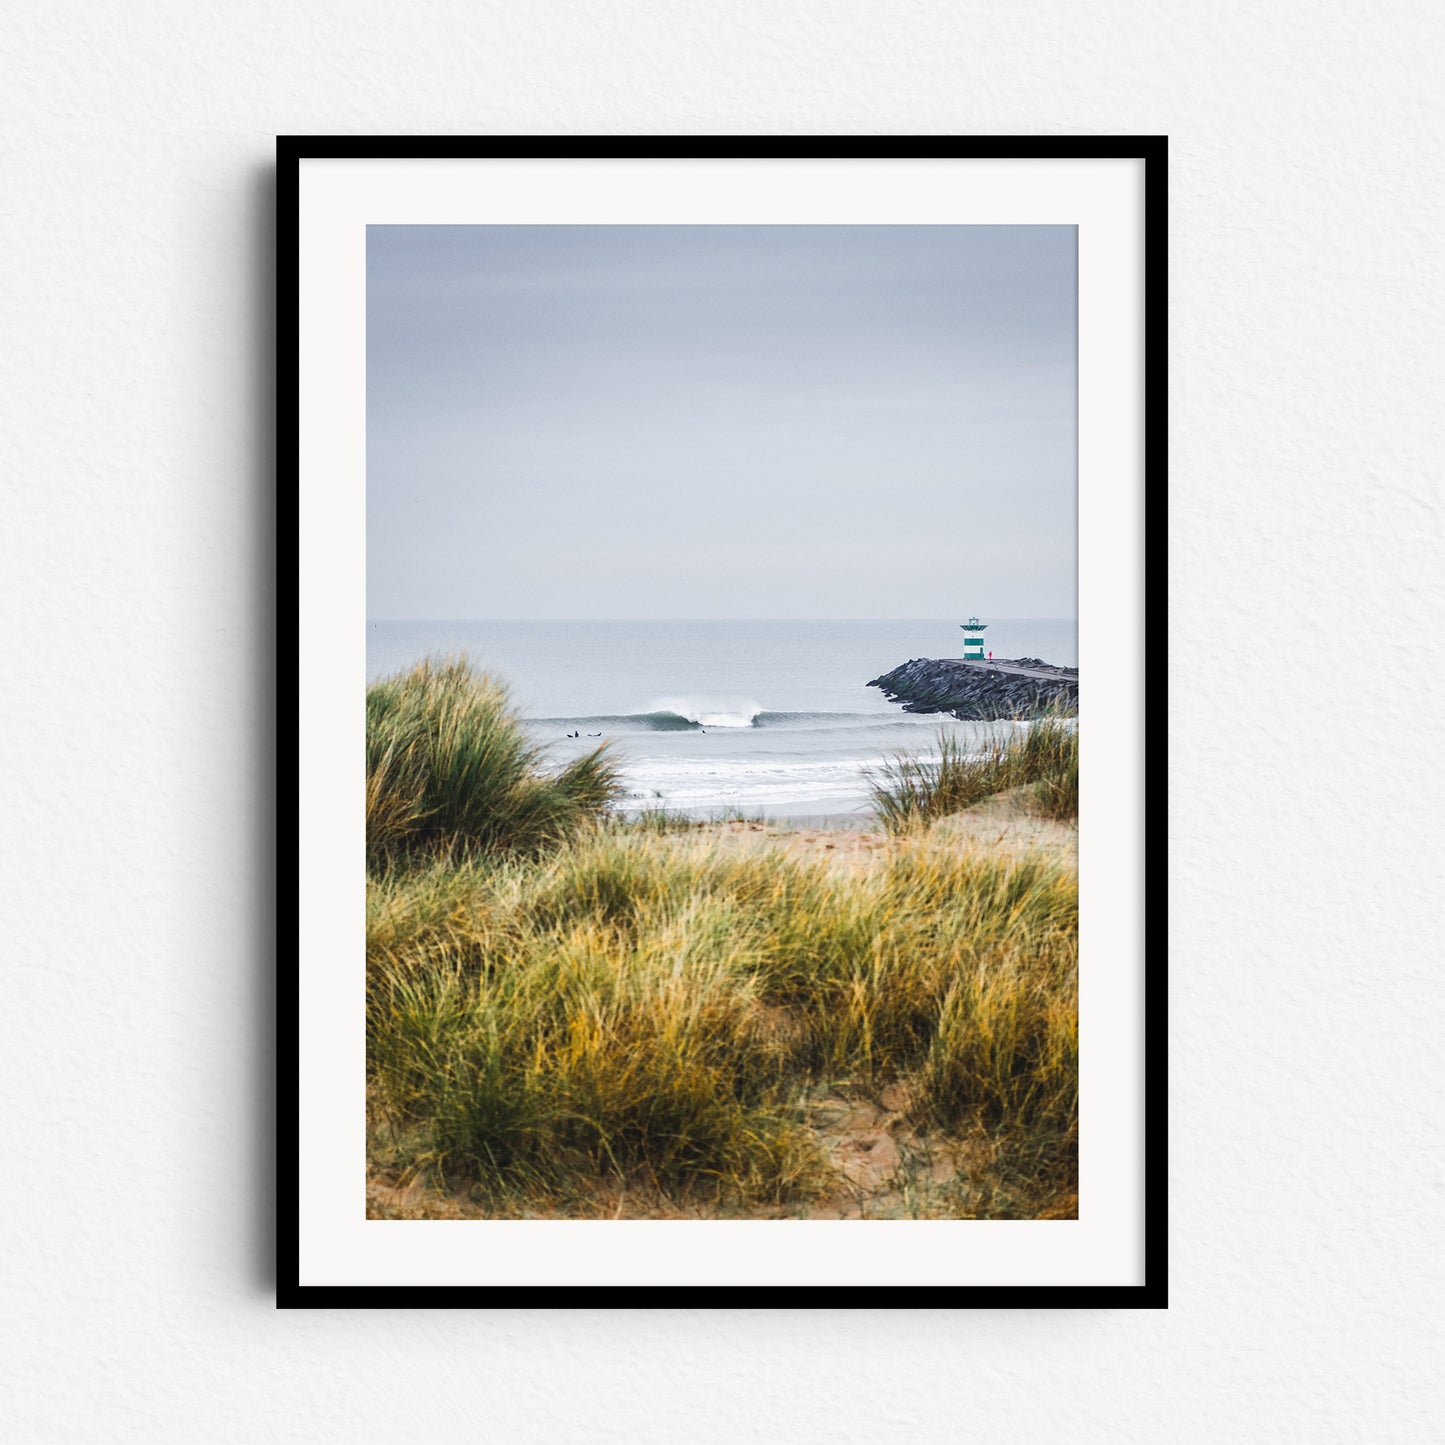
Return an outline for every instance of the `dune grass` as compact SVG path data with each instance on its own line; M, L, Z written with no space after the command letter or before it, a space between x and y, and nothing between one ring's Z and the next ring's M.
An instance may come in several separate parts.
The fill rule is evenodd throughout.
M804 1120L806 1099L820 1087L875 1088L892 1079L910 1079L913 1122L928 1129L985 1124L1043 1134L1070 1148L1076 1109L1076 895L1072 873L1038 856L1000 860L916 841L860 875L771 853L720 853L705 840L601 827L584 833L542 862L472 862L374 878L368 896L369 1061L374 1112L408 1148L408 1164L448 1181L469 1181L491 1196L564 1194L603 1179L701 1202L804 1200L826 1188L828 1172Z
M1075 724L1053 715L1032 722L1022 730L997 731L969 749L956 737L940 733L936 758L901 755L886 762L870 776L870 792L877 815L890 831L902 832L967 807L987 797L1030 784L1035 810L1058 821L1078 821L1078 730Z
M366 698L367 787L366 802L368 860L371 867L402 866L441 856L457 859L489 852L538 852L561 841L585 822L602 814L618 794L617 774L600 746L557 771L548 771L542 750L528 742L503 686L460 660L426 660L408 671L368 687Z

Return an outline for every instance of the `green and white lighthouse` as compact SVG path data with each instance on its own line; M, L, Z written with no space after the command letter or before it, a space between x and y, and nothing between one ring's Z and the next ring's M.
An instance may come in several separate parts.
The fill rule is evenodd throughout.
M984 640L982 634L987 625L979 621L974 615L968 622L960 625L966 634L965 641L964 660L985 660Z

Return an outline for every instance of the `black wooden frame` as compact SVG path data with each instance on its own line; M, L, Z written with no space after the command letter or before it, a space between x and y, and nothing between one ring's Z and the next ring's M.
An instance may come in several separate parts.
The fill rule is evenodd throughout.
M1144 1015L1144 1281L1141 1285L918 1286L452 1286L304 1285L300 1283L299 1190L298 832L296 822L299 577L299 206L302 161L310 159L522 158L527 159L870 159L1141 160L1144 165L1144 448L1146 481L1145 654L1154 668L1163 666L1164 628L1148 619L1164 617L1167 453L1167 138L1162 136L686 137L286 136L278 138L277 248L278 734L280 739L278 860L277 1297L278 1307L501 1308L530 1306L658 1308L687 1305L735 1308L1167 1308L1167 1214L1166 1181L1167 1022L1164 737L1162 716L1151 718L1145 759L1147 850L1143 883L1147 969Z

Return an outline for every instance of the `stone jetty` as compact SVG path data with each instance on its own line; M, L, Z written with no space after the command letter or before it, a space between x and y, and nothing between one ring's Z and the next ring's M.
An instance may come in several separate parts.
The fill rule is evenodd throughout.
M1049 665L1035 658L982 661L955 659L914 659L867 683L880 688L889 700L901 703L904 711L915 713L947 713L961 720L1025 719L1047 711L1078 712L1078 669Z

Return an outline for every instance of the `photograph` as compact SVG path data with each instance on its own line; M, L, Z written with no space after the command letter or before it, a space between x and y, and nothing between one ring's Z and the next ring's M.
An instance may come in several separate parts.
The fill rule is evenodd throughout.
M1076 635L1076 234L1074 226L370 226L366 237L366 512L367 1210L369 1219L1071 1220L1078 1212L1078 775L1081 731Z

